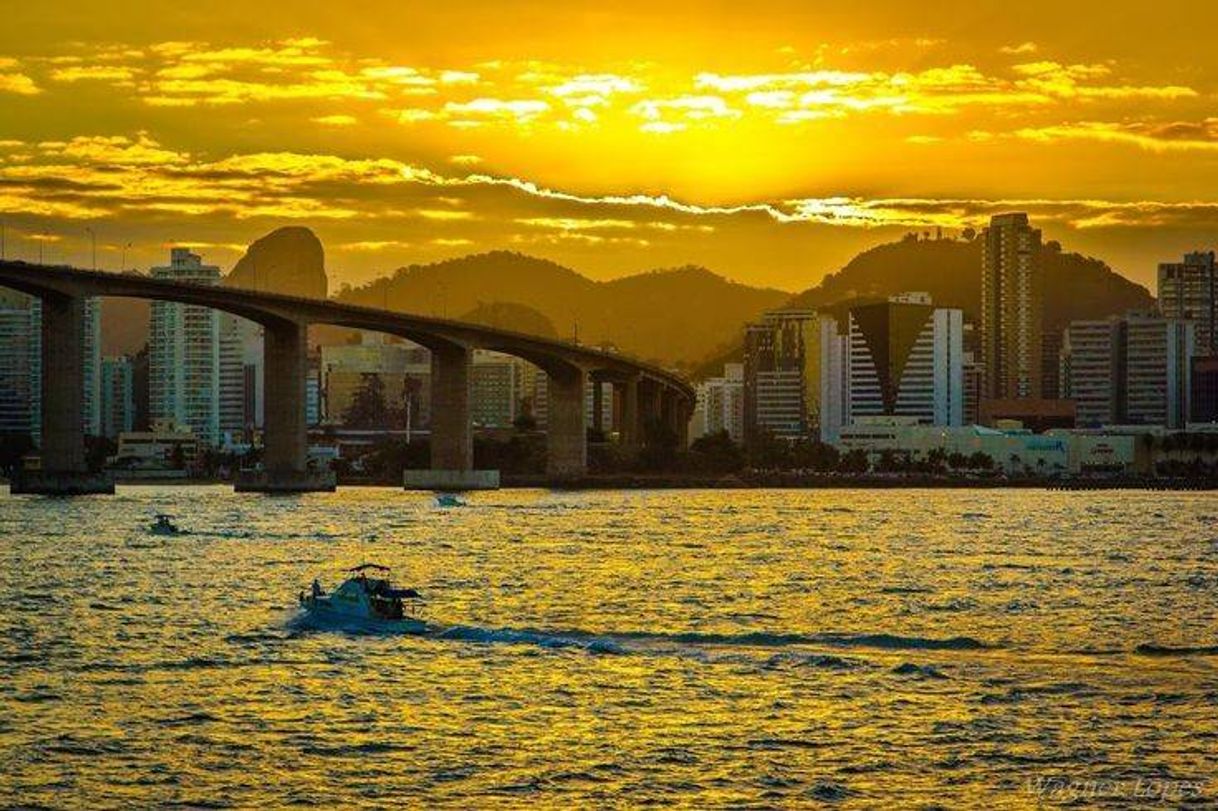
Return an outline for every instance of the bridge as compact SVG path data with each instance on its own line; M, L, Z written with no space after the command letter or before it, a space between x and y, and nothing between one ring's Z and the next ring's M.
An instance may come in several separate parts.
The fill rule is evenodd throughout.
M85 300L94 297L127 297L204 306L260 323L264 331L264 430L263 470L238 479L237 489L273 492L298 492L334 489L334 474L308 469L306 404L307 330L310 325L333 325L405 337L431 351L431 469L435 482L475 483L470 405L472 353L476 349L494 350L526 360L540 368L548 378L547 473L554 478L576 478L588 472L584 389L588 381L613 384L619 406L619 442L631 450L640 446L644 425L660 420L684 439L695 395L688 382L670 371L613 353L560 341L453 320L426 317L332 301L242 289L150 278L132 273L119 273L0 261L0 285L42 300L42 467L13 484L13 492L57 493L114 492L110 478L88 472L83 421ZM602 385L594 385L593 428L602 429Z

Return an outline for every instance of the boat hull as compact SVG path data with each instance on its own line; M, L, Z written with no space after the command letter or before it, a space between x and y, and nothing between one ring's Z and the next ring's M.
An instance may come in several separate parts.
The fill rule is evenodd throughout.
M397 633L422 634L427 632L428 626L424 620L413 617L405 617L398 619L388 619L360 611L347 610L324 599L319 600L310 596L303 599L300 604L308 616L330 623L349 623Z

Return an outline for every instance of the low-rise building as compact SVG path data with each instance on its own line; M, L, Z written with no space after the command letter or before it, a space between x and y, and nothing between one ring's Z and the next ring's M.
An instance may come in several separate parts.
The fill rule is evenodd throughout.
M174 471L184 472L194 466L199 454L199 439L188 427L159 422L151 431L137 431L119 433L116 454L108 459L108 467L121 476L125 474L136 476L143 474L157 475Z
M1041 434L1018 428L1004 430L975 425L958 427L921 425L911 418L873 418L857 422L843 429L838 448L843 452L862 449L875 465L885 453L913 461L924 460L937 451L946 459L960 457L974 460L979 454L988 457L989 468L1011 475L1053 475L1100 473L1128 473L1138 469L1138 444L1136 436L1119 432L1110 433L1055 430Z

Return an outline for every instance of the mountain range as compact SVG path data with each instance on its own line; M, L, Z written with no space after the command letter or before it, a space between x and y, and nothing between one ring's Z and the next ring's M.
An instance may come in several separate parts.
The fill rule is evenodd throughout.
M496 251L431 264L410 266L358 288L346 288L336 296L340 300L431 316L461 318L476 312L486 317L488 305L516 304L512 311L499 310L494 325L519 331L534 332L538 323L550 323L554 335L596 345L608 343L629 354L671 366L688 365L716 350L726 338L761 311L781 305L789 295L776 289L755 288L731 282L703 268L689 267L653 271L604 282L596 282L556 263L517 253Z
M900 241L880 245L863 252L815 286L797 294L737 284L698 266L655 270L609 281L597 282L557 263L513 252L495 251L424 265L411 265L359 287L343 286L334 296L337 300L431 316L455 318L548 337L576 338L589 345L611 344L626 353L686 371L696 378L717 373L723 362L739 358L742 326L767 310L788 307L813 308L840 307L857 300L872 300L907 291L927 291L936 304L964 309L967 318L976 319L980 293L980 240L922 239L912 236ZM1055 242L1042 247L1046 279L1046 330L1060 330L1072 320L1103 317L1155 304L1147 290L1112 271L1100 260L1066 252ZM222 283L305 296L324 295L327 288L324 250L308 228L281 228L255 242ZM135 353L147 340L147 302L110 299L103 307L103 341L105 354ZM320 330L313 338L328 343L347 340L351 333L335 328Z

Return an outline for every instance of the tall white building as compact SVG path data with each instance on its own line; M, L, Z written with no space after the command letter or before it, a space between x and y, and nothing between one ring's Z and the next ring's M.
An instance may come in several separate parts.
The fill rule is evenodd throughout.
M734 442L741 443L744 439L744 372L742 363L729 363L724 365L723 375L702 381L695 389L695 407L690 419L690 440L706 435L725 431Z
M963 315L961 309L935 308L926 294L905 294L880 303L856 306L850 310L846 368L849 391L844 422L849 423L862 417L897 416L914 418L921 424L944 426L962 426L965 397L963 367Z
M153 301L151 307L149 388L150 388L150 419L189 427L202 445L217 446L221 439L220 389L221 371L221 345L220 312L206 307L168 302ZM219 267L203 264L201 257L184 248L173 248L169 265L152 269L152 277L199 284L216 285L221 280Z
M218 316L219 342L219 426L222 437L228 442L237 442L242 440L248 428L254 427L255 421L252 414L247 413L245 342L259 339L259 327L254 323L228 313L220 312ZM261 350L261 341L257 340L257 346Z

